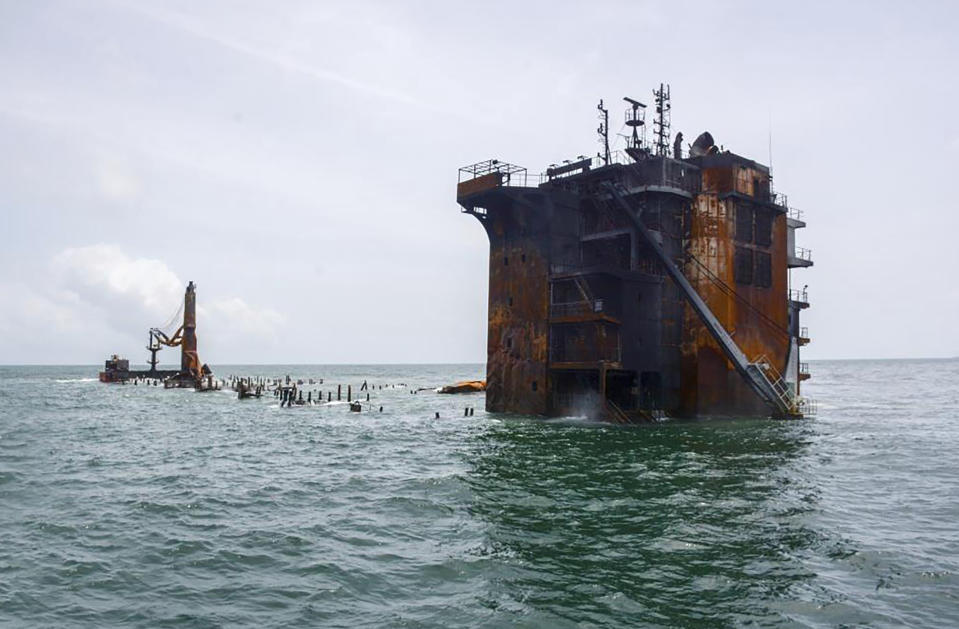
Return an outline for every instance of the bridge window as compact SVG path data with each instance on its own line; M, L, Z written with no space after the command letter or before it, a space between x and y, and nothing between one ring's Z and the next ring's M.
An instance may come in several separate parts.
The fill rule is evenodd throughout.
M734 275L736 283L748 285L753 283L753 250L741 247L736 247L734 257Z
M771 276L771 258L770 254L762 252L756 252L755 285L762 287L770 287L772 279Z
M755 244L762 246L767 247L771 244L772 216L768 211L760 210L755 213Z
M736 206L736 229L735 238L739 241L749 243L753 242L753 211L751 207L741 205Z

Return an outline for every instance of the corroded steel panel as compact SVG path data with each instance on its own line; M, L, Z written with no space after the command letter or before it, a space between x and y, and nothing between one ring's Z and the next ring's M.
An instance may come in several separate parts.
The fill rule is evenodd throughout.
M489 304L486 407L488 411L546 414L549 387L547 383L549 274L548 241L546 235L531 228L529 210L518 211L511 204L489 213L486 225L490 241Z
M457 186L457 200L461 200L470 195L492 188L499 186L502 182L502 173L494 172L461 182Z
M539 186L511 185L497 173L477 176L457 187L459 203L482 222L490 241L487 379L487 410L539 414L571 412L603 415L613 408L621 417L640 417L646 411L663 411L670 415L768 415L768 409L686 302L678 285L664 273L662 256L676 262L739 349L753 362L764 357L778 371L785 374L790 340L787 298L787 222L781 206L772 206L768 169L738 155L721 153L662 164L654 156L627 167L616 165L550 179ZM615 208L601 192L611 180L623 188L630 206ZM638 235L651 229L662 254ZM641 226L627 212L638 212Z
M729 167L703 169L703 192L694 199L685 272L696 289L748 358L753 362L765 356L778 371L784 372L789 348L786 251L786 216L749 200L736 197L719 198L722 192L733 191L745 194L768 189L768 174L763 171L734 165ZM740 414L745 415L766 414L763 405L738 374L691 308L687 307L684 321L682 406L684 414ZM752 284L737 283L734 262L736 247L769 257L768 286L757 286L758 276L752 273ZM769 245L766 238L737 241L736 221L738 213L745 213L766 212L771 219Z

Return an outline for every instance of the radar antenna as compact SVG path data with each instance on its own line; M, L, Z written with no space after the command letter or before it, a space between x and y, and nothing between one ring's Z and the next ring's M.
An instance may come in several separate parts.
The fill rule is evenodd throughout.
M630 104L630 108L626 109L625 124L632 129L630 138L627 140L628 148L637 151L643 151L645 142L645 113L646 105L628 97L624 97L624 101ZM638 131L642 128L642 134Z
M646 134L645 117L646 105L629 97L624 97L624 101L630 104L625 113L625 125L631 128L631 135L626 137L627 143L626 153L636 161L640 161L649 157L650 152L646 144Z

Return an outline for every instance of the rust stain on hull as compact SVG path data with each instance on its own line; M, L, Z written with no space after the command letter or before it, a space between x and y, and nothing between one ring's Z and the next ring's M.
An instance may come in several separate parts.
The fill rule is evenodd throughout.
M487 374L487 411L550 415L581 412L617 421L644 421L657 416L769 415L769 403L745 377L737 354L728 352L729 336L749 361L762 366L769 382L798 397L800 382L808 376L799 364L799 347L808 341L798 324L799 310L809 304L790 299L789 272L794 266L794 230L806 224L792 219L785 201L773 192L768 168L744 157L709 146L694 146L694 155L684 159L639 149L631 151L632 160L582 159L549 169L537 185L527 185L526 169L492 159L461 169L457 202L483 224L490 242ZM728 336L704 325L703 316L687 304L679 285L687 280ZM617 208L603 188L616 185L629 204ZM673 269L667 278L663 264Z

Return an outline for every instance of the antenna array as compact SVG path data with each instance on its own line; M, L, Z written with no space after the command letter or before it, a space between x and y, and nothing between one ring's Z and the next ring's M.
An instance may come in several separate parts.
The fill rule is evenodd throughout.
M611 162L611 156L609 142L609 112L604 106L602 98L597 106L598 107L600 124L596 132L600 135L599 141L603 147L602 157L606 166Z
M654 121L654 129L656 153L659 156L669 156L671 111L670 92L670 85L661 83L658 90L653 90L656 106L656 117Z

